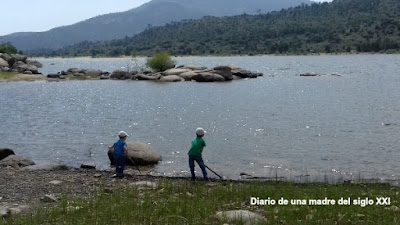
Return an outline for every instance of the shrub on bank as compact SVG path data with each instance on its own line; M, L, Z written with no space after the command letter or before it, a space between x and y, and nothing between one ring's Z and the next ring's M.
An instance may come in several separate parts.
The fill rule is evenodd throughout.
M172 60L171 56L166 52L162 52L158 53L154 56L152 58L148 59L146 65L152 69L159 72L162 71L164 71L168 69L173 68L175 67L175 63L174 60Z

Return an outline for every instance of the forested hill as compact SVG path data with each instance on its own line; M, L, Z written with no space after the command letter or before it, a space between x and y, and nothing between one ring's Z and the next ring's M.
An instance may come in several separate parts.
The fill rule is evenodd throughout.
M400 52L400 0L335 0L331 3L323 3L302 6L265 14L255 15L248 15L244 14L239 16L218 18L214 17L206 17L202 19L169 24L165 26L148 29L136 36L114 41L93 43L85 42L56 51L52 55L77 56L85 55L98 56L112 56L137 54L142 55L151 55L160 51L166 51L174 55L199 55L258 54L290 53L297 54L317 52L348 52L352 51L365 52Z

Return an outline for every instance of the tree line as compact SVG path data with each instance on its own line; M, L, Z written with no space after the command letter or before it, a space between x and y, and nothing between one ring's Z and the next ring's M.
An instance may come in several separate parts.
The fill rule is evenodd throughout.
M1 44L0 45L0 53L5 53L11 55L11 54L15 54L20 53L18 54L23 54L23 52L18 50L18 49L9 42Z
M252 15L242 15L230 17L205 17L199 20L186 20L179 22L173 22L161 27L149 27L143 32L135 36L117 40L100 42L91 42L87 41L57 50L41 53L50 56L92 56L151 55L161 51L166 51L173 55L210 55L299 54L322 53L365 52L400 53L400 0L335 0L330 3L317 3L310 5L305 5L264 14Z

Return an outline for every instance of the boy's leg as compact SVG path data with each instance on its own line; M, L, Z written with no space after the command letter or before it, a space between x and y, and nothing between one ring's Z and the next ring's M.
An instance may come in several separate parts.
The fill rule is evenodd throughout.
M204 163L202 157L196 157L196 160L198 164L202 171L204 179L208 179L207 174L206 168Z
M115 160L116 172L116 176L119 177L123 177L123 172L125 164L125 158L123 157L116 157Z
M194 180L195 180L195 176L194 167L195 167L194 160L195 162L195 157L191 156L189 156L189 164L191 175L191 179Z

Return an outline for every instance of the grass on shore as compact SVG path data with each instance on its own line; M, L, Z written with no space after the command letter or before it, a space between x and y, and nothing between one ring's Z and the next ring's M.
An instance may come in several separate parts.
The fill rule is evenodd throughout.
M18 75L20 73L12 72L0 72L0 80L5 80L10 79Z
M245 224L241 221L231 222L217 220L214 215L219 211L242 209L252 211L263 216L268 220L257 224L400 224L400 198L399 194L400 188L379 184L358 185L352 184L331 185L327 184L298 184L283 182L225 182L208 183L204 182L177 181L165 179L158 182L157 188L141 190L131 186L118 186L118 181L114 190L102 189L95 198L77 199L64 195L56 207L40 209L28 215L10 217L6 220L0 221L0 225L19 224L23 225L48 224L72 224L76 225L85 224L206 224ZM296 205L289 201L296 199L303 200L327 198L337 200L341 198L356 200L368 198L374 201L373 205L362 206L353 204L347 205L329 205ZM276 205L254 206L250 204L250 197L276 200ZM376 197L390 198L390 205L377 205ZM288 205L278 205L278 199L283 198L288 200Z

